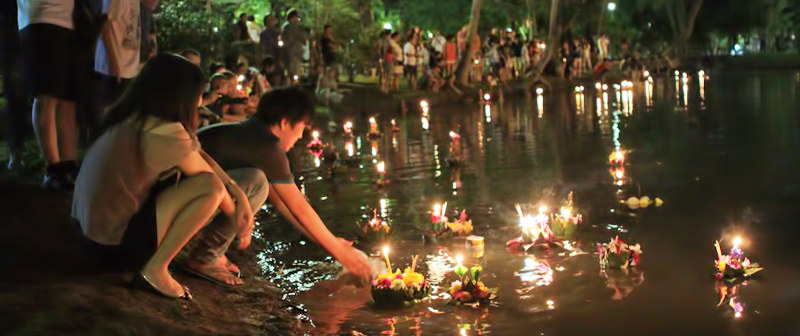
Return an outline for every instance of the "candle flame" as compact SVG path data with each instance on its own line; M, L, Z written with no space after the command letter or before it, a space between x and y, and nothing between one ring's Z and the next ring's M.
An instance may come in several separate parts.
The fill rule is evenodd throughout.
M486 93L483 95L483 99L486 100L490 100L491 97L489 93Z
M315 139L317 139L319 136L319 132L316 130L315 129L312 133L312 137Z
M389 249L388 245L384 245L382 249L383 254L388 257Z
M737 237L734 238L733 243L733 248L735 249L739 248L738 247L742 242L742 238L737 236Z
M463 261L463 256L460 254L459 253L456 257L456 261L459 266L461 266Z
M371 124L375 124L376 122L376 121L375 117L371 117L370 116L369 121Z
M377 169L378 173L382 173L381 174L385 173L385 165L384 161L380 161L377 165Z
M547 209L548 209L546 205L541 205L539 208L539 213L541 214L547 211Z

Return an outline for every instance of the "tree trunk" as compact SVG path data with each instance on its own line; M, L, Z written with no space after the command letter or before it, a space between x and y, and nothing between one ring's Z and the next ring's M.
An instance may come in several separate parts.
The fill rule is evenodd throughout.
M461 85L466 86L469 84L469 74L471 71L473 58L475 57L474 52L475 47L474 42L479 23L482 0L472 0L472 12L468 28L467 39L464 52L460 60L456 69L456 82Z
M560 41L561 31L558 18L559 18L559 12L560 0L551 0L549 23L549 28L546 48L544 54L537 64L532 69L526 76L527 79L536 79L542 72L552 56L553 53L557 51L560 46Z
M691 8L685 20L686 20L681 28L680 34L676 42L676 46L679 52L684 56L686 52L686 46L693 32L694 25L697 17L699 13L703 0L694 0Z

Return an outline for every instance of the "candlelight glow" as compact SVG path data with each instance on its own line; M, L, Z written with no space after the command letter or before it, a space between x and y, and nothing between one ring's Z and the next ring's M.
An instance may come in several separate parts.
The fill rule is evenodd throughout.
M459 254L456 257L456 261L458 266L461 266L463 261L463 255Z
M316 130L315 129L312 133L312 138L317 139L319 136L319 132Z
M733 247L734 249L738 249L739 246L742 242L742 238L737 236L737 237L734 238L733 243Z
M484 93L483 98L485 100L490 100L491 98L490 94L488 93Z
M352 131L353 125L352 121L347 121L346 123L345 121L343 128L345 133L351 133Z
M599 82L595 83L595 89L597 89L597 90L601 89L601 84L602 83Z
M381 174L385 174L385 165L384 161L379 161L377 165L377 172Z
M537 88L536 91L537 94L539 95L543 94L544 91L543 88Z
M546 212L548 208L546 205L541 205L539 208L539 213L542 214Z
M355 152L354 146L352 142L348 141L345 145L348 157L350 157L354 156Z

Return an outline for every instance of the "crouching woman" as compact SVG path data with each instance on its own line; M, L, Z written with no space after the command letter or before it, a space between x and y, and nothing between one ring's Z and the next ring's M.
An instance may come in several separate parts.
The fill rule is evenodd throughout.
M249 244L253 217L250 203L242 190L210 158L200 151L196 136L198 107L205 82L200 69L181 56L169 54L159 54L149 61L122 97L107 113L103 126L103 132L86 153L76 184L72 210L72 216L78 220L86 237L101 246L116 246L115 250L124 251L138 271L135 282L167 297L192 299L188 289L176 281L168 271L169 264L182 248L219 210L241 229L240 246Z

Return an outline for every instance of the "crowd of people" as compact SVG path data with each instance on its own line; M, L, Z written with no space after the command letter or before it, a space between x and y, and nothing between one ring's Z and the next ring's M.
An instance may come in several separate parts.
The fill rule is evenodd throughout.
M267 203L307 237L321 246L358 278L367 280L373 272L364 254L351 246L352 242L332 235L295 183L286 153L302 137L314 115L314 101L303 89L292 85L300 71L294 55L307 37L304 29L295 26L299 13L291 10L278 40L286 53L266 56L258 69L239 56L220 64L214 61L208 71L201 70L202 56L194 49L174 53L158 51L151 20L146 18L158 0L103 0L93 9L87 1L35 0L3 1L4 9L13 9L13 16L4 11L0 19L4 32L3 46L15 46L6 36L16 37L19 64L4 51L4 80L14 80L8 75L20 70L33 100L32 118L36 139L47 166L42 185L45 189L69 192L72 198L71 215L80 226L88 253L111 265L123 264L136 273L133 284L170 298L191 299L191 292L169 272L177 269L226 287L243 285L239 268L225 256L231 245L242 250L250 245L254 228L253 212ZM262 41L275 41L274 20L267 16L268 28L258 34ZM330 76L320 85L331 88L324 94L335 101L336 81ZM79 123L75 105L85 105L87 113L97 113ZM21 113L25 105L25 98L9 108L9 113ZM79 140L83 140L86 150L82 158L78 157ZM6 96L16 86L5 85ZM13 22L14 34L8 33L9 22ZM335 41L328 41L328 48L335 47Z

